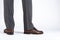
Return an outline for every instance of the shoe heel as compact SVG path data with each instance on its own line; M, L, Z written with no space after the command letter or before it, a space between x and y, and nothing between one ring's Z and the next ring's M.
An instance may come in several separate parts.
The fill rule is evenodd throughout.
M32 33L26 32L23 33L26 34L30 34Z

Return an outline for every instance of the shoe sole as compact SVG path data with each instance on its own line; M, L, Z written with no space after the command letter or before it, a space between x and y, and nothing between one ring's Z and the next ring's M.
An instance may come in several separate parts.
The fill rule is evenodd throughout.
M24 32L24 34L38 34L36 33L32 33ZM40 34L44 34L42 33L37 33Z

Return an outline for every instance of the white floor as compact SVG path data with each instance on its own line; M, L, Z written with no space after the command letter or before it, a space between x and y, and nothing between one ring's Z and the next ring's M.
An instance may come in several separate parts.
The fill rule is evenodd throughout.
M4 33L2 33L4 32L0 30L0 40L60 40L60 32L58 31L47 31L43 33L45 34L39 35L27 34L23 34L23 33L19 31L15 31L14 35L8 35Z

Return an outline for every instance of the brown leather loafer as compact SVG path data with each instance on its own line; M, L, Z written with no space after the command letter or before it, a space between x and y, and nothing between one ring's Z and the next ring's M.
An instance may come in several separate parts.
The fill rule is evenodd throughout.
M6 29L5 28L4 33L7 33L9 35L13 35L14 34L14 30L10 29Z
M35 28L31 30L24 30L24 34L43 34L43 31L39 31Z

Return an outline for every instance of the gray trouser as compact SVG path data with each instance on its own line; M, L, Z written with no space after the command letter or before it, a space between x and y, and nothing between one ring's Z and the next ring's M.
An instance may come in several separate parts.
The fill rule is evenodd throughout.
M14 17L13 19L14 11L14 5L13 7L14 3L14 0L4 0L4 18L7 30L8 29L14 29L14 24L15 26L14 21ZM24 15L23 13L24 21L24 30L26 30L33 29L34 25L33 27L32 20L32 0L22 0L23 11Z

